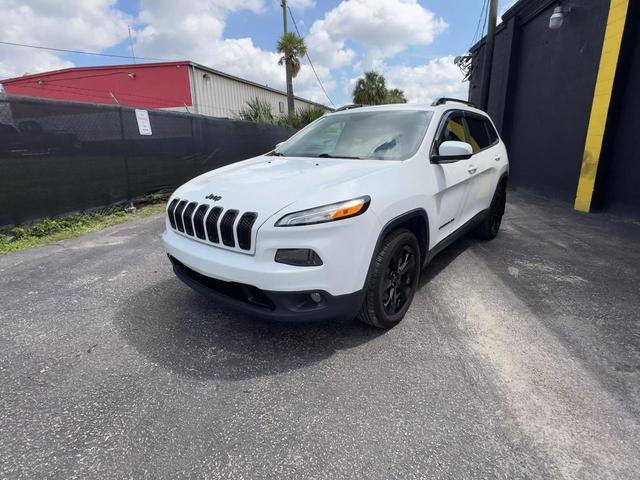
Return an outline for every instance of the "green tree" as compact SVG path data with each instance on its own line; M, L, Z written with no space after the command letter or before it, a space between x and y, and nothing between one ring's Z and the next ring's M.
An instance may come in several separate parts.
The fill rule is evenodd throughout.
M269 123L273 124L276 120L272 112L271 106L268 101L256 97L246 102L246 107L241 109L238 116L242 120L260 123Z
M407 103L405 96L403 91L399 89L391 89L390 91L389 89L385 98L385 103L388 104Z
M295 115L295 109L293 91L293 78L295 78L301 69L301 64L300 59L306 55L307 49L304 39L293 32L286 32L279 40L277 44L277 50L282 56L279 60L278 65L285 65L286 71L286 79L288 103L288 115Z
M386 83L384 77L375 71L368 71L370 72L365 72L364 77L357 80L353 93L353 102L357 104L368 105L378 105L384 103L387 94Z

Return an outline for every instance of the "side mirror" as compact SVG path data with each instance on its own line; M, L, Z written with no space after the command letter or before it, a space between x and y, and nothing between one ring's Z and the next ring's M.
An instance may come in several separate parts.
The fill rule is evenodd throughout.
M438 147L438 155L432 156L432 160L436 163L448 163L460 160L469 159L473 153L473 149L471 145L465 142L455 141L445 141Z

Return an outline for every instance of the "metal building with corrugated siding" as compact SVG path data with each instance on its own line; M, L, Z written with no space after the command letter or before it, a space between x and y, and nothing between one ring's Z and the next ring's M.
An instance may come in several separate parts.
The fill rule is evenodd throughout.
M78 67L23 76L0 81L8 94L106 104L119 104L148 109L162 109L182 111L216 117L235 118L248 101L257 97L269 103L275 115L286 115L287 100L286 93L279 90L218 71L190 61L88 67ZM324 105L295 96L296 110L312 108L330 109Z

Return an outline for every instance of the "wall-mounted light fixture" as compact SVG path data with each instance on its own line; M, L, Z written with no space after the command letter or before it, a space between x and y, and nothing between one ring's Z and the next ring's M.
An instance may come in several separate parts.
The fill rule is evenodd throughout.
M132 79L135 79L136 77L136 73L128 73L127 76Z
M565 17L571 12L571 7L564 7L560 4L555 7L553 12L549 20L549 28L553 30L561 28L564 22Z

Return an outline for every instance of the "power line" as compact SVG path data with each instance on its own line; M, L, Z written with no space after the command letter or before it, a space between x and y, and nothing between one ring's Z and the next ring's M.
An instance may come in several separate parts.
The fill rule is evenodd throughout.
M4 45L30 48L53 51L80 54L97 56L118 58L135 59L141 60L164 61L171 61L168 59L157 58L147 57L135 57L123 55L101 53L95 52L90 52L75 50L65 49L50 47L36 45L32 45L19 43L0 41L0 44Z
M130 72L125 71L119 71L103 73L91 74L84 74L76 76L70 77L51 78L47 78L46 81L48 84L56 82L65 82L71 80L83 79L90 78L96 78L119 75L130 75ZM33 78L23 78L19 77L11 81L14 84L20 85L24 83L29 83L33 82ZM90 68L95 68L93 67L87 67Z
M484 17L487 10L487 0L484 0L483 3L479 18L475 31L474 35L471 42L471 45L474 45L476 41L476 38L480 29L480 25L483 25L482 29L482 33L484 31L483 18Z
M482 29L479 39L478 37L478 41L485 37L487 30L488 26L489 14L491 6L493 0L487 0L487 7L484 14L482 25Z
M306 52L306 57L319 84L326 97L329 101L331 105L335 107L335 105L327 93L319 77L309 56L308 52ZM288 10L293 22L296 31L299 37L301 37L297 24L290 8L287 7Z

